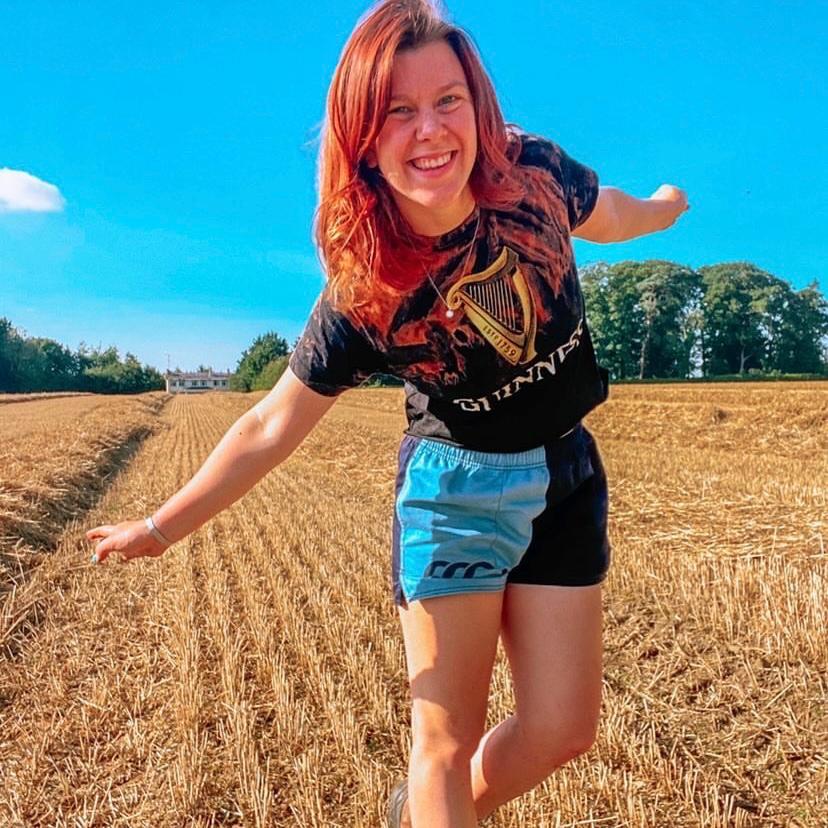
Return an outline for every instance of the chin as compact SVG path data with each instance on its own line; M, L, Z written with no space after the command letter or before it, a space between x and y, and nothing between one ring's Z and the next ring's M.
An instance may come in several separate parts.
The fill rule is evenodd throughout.
M442 210L451 208L453 206L461 204L463 193L463 187L458 190L454 190L447 192L432 192L434 191L412 193L410 200L414 203L423 208L433 210Z

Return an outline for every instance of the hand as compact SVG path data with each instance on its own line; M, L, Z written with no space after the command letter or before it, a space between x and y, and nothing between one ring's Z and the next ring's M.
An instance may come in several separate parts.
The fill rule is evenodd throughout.
M113 552L118 562L125 563L134 558L147 556L156 557L161 555L167 547L153 536L143 520L121 522L116 525L102 525L86 531L87 540L92 541L100 539L92 556L92 563L103 563Z
M673 224L682 213L690 209L686 193L681 189L672 185L666 184L662 184L650 197L650 201L662 202L667 210L667 214L665 217L666 223L662 229L665 229Z

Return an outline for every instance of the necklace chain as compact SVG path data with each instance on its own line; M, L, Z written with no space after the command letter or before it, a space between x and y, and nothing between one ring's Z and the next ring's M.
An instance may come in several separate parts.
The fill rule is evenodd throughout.
M478 208L478 213L477 218L472 236L463 266L461 272L461 276L468 267L471 256L474 249L480 224L481 215ZM446 316L450 318L454 317L454 311L449 306L445 298L434 281L428 268L426 268L426 276L440 299L446 307Z

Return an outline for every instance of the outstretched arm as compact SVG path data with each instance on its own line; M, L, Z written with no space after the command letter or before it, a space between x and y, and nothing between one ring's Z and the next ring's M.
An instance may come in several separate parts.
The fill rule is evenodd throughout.
M572 231L572 236L599 243L607 243L624 241L668 228L689 208L686 193L677 186L663 184L647 199L638 199L614 187L600 187L599 194L595 207L587 220Z
M180 540L241 497L267 473L291 454L335 401L336 397L324 396L306 387L288 368L270 393L244 414L231 426L195 475L151 516L158 531L171 543ZM112 552L119 552L122 559L159 555L169 546L153 535L142 519L93 528L86 533L88 541L99 540L92 561L101 562Z

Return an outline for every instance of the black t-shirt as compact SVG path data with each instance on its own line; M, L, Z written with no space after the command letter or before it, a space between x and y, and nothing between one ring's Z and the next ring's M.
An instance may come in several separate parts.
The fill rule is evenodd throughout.
M539 446L565 433L607 396L607 373L596 364L569 234L591 214L598 196L598 180L595 172L572 159L555 142L523 133L517 166L526 194L514 210L477 210L460 226L432 241L434 252L428 263L433 286L421 261L411 265L422 270L422 279L405 291L383 284L367 304L347 313L333 308L325 288L288 363L295 375L313 391L334 396L377 373L391 374L405 380L407 433L444 441L481 451L512 452Z

